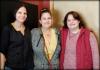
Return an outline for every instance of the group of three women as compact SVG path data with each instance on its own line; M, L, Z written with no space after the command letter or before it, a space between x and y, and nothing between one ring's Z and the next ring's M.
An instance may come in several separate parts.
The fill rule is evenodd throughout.
M24 23L27 17L27 12L26 8L24 4L19 4L16 8L14 15L15 15L15 21L4 28L2 32L1 39L0 56L1 54L1 69L10 70L24 70L43 69L99 69L99 58L98 45L95 37L93 33L89 32L91 31L87 29L84 27L84 24L80 16L77 12L73 11L71 11L68 13L66 15L64 19L64 25L60 30L56 30L58 29L52 27L53 21L52 15L50 11L47 9L42 9L40 13L39 24L40 22L41 27L32 29L31 32L25 27Z

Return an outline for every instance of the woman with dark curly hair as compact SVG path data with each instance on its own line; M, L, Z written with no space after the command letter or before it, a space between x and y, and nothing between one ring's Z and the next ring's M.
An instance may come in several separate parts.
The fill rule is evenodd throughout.
M18 3L18 4L15 9L14 14L15 18L14 22L13 22L10 24L9 24L6 26L4 28L1 35L1 39L0 54L0 64L1 62L0 69L4 70L2 69L9 70L32 70L33 68L33 52L31 42L31 34L28 28L24 25L27 18L27 12L26 5L23 3Z

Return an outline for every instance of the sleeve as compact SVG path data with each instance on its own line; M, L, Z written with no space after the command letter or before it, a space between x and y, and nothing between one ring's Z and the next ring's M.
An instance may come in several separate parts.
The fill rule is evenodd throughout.
M93 69L99 69L99 51L97 42L96 38L93 33L90 33L90 43L92 52L93 64Z
M1 35L1 41L0 52L4 54L5 55L6 55L9 44L9 36L10 38L9 33L9 29L6 27L2 30Z

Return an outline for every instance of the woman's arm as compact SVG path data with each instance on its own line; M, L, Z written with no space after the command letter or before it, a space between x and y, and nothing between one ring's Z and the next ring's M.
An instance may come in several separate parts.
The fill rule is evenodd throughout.
M9 37L9 31L8 27L6 27L2 30L1 34L0 45L0 70L4 69L6 59L5 55L7 54L7 49L9 48L8 44L9 46L9 39L10 35Z
M92 52L93 64L93 69L99 69L99 51L97 42L96 38L93 33L90 33L90 43Z
M4 55L5 54L0 53L0 69L3 70L4 70L4 67L6 59Z

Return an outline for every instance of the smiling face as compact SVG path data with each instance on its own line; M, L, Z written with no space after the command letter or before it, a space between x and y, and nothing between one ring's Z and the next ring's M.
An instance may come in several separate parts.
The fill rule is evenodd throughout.
M52 25L52 18L50 13L48 12L44 12L44 14L43 12L39 21L43 28L50 28Z
M19 23L24 23L27 17L27 11L25 7L23 6L19 8L15 15L16 17L16 21L21 22Z
M68 28L72 30L75 29L79 28L79 25L80 21L74 18L72 14L69 14L67 20L67 24Z

